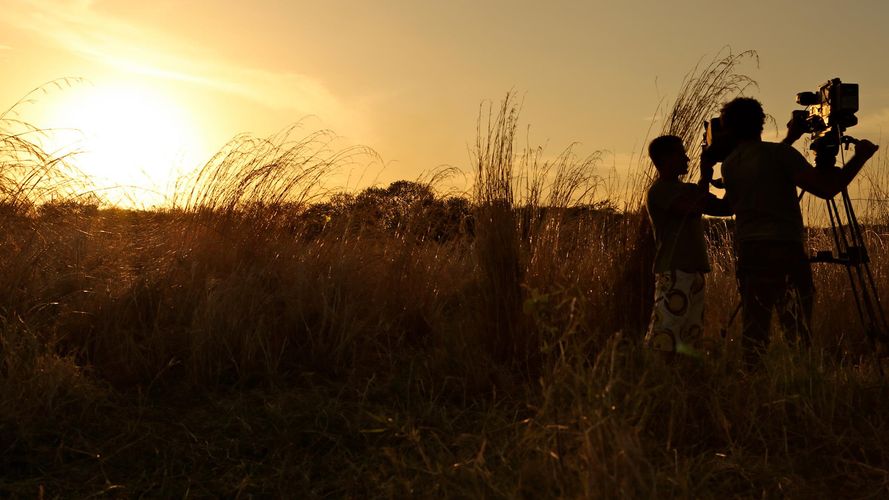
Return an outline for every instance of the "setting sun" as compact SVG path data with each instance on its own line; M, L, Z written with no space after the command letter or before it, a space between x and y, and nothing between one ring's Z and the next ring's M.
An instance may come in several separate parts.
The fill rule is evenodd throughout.
M46 124L49 130L48 148L58 155L70 153L72 163L88 177L90 182L106 197L117 203L143 205L161 202L178 175L197 166L205 152L202 137L188 113L174 100L155 90L131 84L99 85L94 86L87 84L81 88L72 88L61 91L61 97L48 113Z

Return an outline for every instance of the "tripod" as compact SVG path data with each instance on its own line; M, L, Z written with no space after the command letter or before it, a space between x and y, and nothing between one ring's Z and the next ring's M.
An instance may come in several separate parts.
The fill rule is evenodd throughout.
M878 293L870 266L870 260L863 234L847 189L841 191L839 204L836 197L826 200L830 224L830 228L836 254L829 250L818 251L815 256L810 259L812 263L838 264L845 267L860 323L875 354L879 354L877 341L884 345L889 343L889 326ZM856 139L844 135L841 127L835 127L813 140L811 147L815 152L815 168L834 168L838 153L845 167L843 152L850 143L858 143ZM882 365L877 358L877 366L882 377Z
M878 341L885 343L889 342L889 324L878 295L870 265L870 260L860 225L847 190L843 188L839 204L836 198L826 200L827 207L836 256L829 250L818 251L810 260L814 263L827 263L843 265L846 269L851 289L859 319L872 348L876 351Z

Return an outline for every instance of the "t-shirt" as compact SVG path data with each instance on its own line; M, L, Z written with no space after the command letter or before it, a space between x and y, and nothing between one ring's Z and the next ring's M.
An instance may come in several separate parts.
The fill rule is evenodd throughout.
M794 176L804 169L812 167L801 153L788 144L767 142L751 142L738 145L724 161L721 169L726 191L725 197L736 215L736 240L741 241L805 241L805 231Z
M697 194L700 188L694 184L684 183L677 180L657 179L649 189L646 198L646 206L653 229L656 248L653 270L657 273L678 270L689 272L710 272L710 267L700 213L682 213L669 209L680 196Z

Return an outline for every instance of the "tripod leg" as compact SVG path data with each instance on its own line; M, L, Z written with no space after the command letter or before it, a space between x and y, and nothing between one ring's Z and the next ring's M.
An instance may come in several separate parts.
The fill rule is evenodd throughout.
M842 259L844 258L848 259L850 244L850 235L847 235L846 230L843 225L839 209L834 199L828 199L827 204L828 211L830 218L830 223L838 258ZM870 328L861 293L851 262L846 262L845 265L853 298L861 325L867 332ZM843 206L848 220L854 220L854 211L850 219L849 211L850 205L845 203L847 195L843 190Z
M862 231L847 191L843 190L843 198L852 238L857 249L858 259L856 267L856 274L859 287L862 291L864 305L867 315L869 326L868 336L875 340L886 343L889 338L889 329L884 310L880 302L872 272L869 265L869 257Z

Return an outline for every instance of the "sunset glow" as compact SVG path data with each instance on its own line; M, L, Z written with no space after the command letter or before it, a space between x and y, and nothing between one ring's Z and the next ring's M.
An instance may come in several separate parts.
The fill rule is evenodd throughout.
M60 91L58 102L47 111L48 149L58 155L70 155L71 163L88 176L96 188L112 198L128 198L125 204L152 204L161 201L178 175L195 168L206 154L204 142L194 119L182 105L159 92L147 87L127 84L93 86L89 84Z
M0 107L11 104L39 83L66 76L87 78L95 88L67 90L58 110L23 117L38 127L74 127L87 134L77 147L85 151L77 164L113 183L143 184L146 174L165 183L169 170L201 162L241 132L266 137L312 116L312 127L332 130L353 145L369 146L378 152L386 169L367 173L364 184L417 178L442 165L471 169L466 145L473 143L479 103L499 100L510 89L523 97L521 116L531 144L549 144L551 154L574 142L580 154L607 150L606 160L620 176L629 173L642 150L646 131L661 129L659 108L675 95L688 69L721 53L754 50L758 54L738 70L757 81L744 92L759 99L774 120L765 133L773 140L796 105L794 97L835 77L861 84L861 108L856 136L878 138L889 122L889 71L881 62L888 3L873 1L847 9L834 28L836 43L823 43L814 57L811 31L835 4L817 0L804 10L782 2L766 8L713 5L684 16L688 8L651 0L613 3L591 2L545 9L530 1L511 2L508 21L497 1L471 8L447 3L388 2L380 5L348 1L339 6L261 0L253 3L193 1L8 0L0 12L0 60L9 70L0 89ZM59 148L73 136L52 143ZM179 165L161 165L172 157Z

